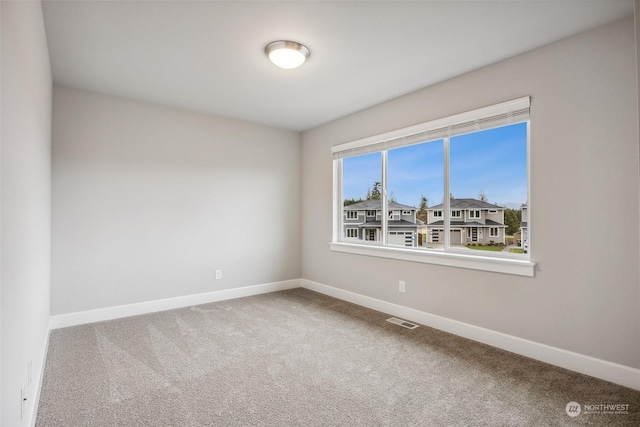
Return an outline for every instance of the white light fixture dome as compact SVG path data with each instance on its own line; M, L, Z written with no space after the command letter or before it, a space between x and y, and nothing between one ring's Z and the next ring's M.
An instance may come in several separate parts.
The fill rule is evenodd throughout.
M299 43L291 41L280 40L268 44L265 49L265 52L273 64L284 69L293 69L302 65L310 55L309 49L303 45Z

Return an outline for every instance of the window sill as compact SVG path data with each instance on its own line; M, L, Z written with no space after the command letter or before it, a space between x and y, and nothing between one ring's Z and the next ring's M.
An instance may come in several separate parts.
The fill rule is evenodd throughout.
M441 252L400 248L367 245L339 242L332 242L329 246L331 251L378 257L402 260L406 261L440 265L486 271L530 277L534 277L535 269L535 263L528 260L462 254L462 253Z

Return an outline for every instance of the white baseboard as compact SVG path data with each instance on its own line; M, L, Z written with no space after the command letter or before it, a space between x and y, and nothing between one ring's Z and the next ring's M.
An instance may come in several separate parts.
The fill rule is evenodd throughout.
M301 286L314 291L421 324L502 349L550 364L608 381L640 391L640 369L633 368L524 339L432 314L359 294L304 279L300 279Z
M47 333L47 337L45 342L43 351L41 355L40 365L39 376L36 380L36 390L34 398L34 403L31 409L30 420L27 424L31 427L35 427L36 425L41 392L43 383L47 357L48 353L50 332L51 328L51 317L49 323L49 330Z
M54 329L126 317L180 308L255 295L300 287L300 278L290 280L216 291L137 303L78 312L51 316L50 328Z

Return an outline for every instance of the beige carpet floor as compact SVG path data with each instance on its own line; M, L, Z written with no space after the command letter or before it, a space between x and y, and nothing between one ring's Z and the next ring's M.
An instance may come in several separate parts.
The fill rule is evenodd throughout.
M559 426L590 425L599 426L640 426L640 392L572 372L423 326L411 330L386 322L388 315L303 289L285 291L135 317L55 330L51 333L36 427L101 426L474 426ZM627 413L605 413L585 410L591 405L628 405ZM574 418L567 415L566 405L573 400L581 405L582 413Z

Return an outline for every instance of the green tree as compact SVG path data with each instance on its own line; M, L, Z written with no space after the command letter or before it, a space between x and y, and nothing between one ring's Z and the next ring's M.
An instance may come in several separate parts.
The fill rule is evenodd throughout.
M428 199L423 195L421 195L418 211L416 215L417 219L418 219L426 223L427 222L428 210Z
M508 235L512 235L520 230L521 218L521 210L509 209L504 209L504 222L506 226L507 224L506 233Z
M368 191L368 198L366 199L375 200L381 200L381 194L382 196L381 189L381 183L377 181L373 184L373 188L370 192L370 194Z
M345 199L344 202L344 206L347 206L362 202L365 201L361 198L355 199L356 198L353 198L349 199Z

